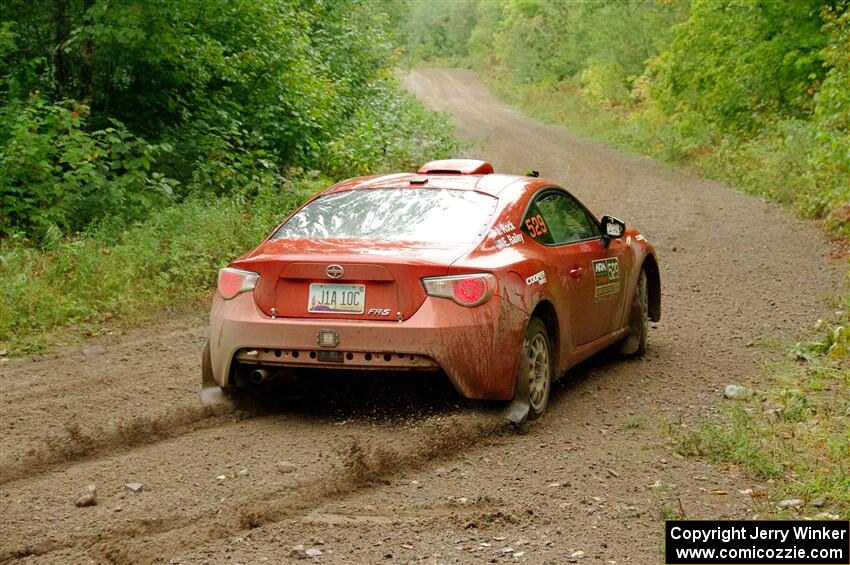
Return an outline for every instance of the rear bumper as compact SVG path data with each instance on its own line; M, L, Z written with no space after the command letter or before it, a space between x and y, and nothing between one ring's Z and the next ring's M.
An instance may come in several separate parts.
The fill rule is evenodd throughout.
M464 308L447 299L428 297L412 317L402 322L323 319L271 318L258 309L250 293L244 293L227 302L216 294L211 311L210 351L214 377L219 386L227 386L236 354L244 361L246 351L257 350L258 363L267 360L276 365L325 367L329 369L396 368L431 370L438 367L445 372L459 393L467 398L505 400L513 398L517 362L529 314L497 296L476 308ZM337 331L340 343L332 349L317 346L317 333L322 329ZM335 350L343 352L343 363L325 363L304 353ZM293 352L301 353L293 359Z

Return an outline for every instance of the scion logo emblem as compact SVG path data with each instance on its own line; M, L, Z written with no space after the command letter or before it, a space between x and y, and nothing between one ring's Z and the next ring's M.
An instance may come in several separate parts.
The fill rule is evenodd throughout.
M334 279L338 279L342 277L344 273L344 270L342 266L333 264L335 265L330 265L326 267L326 273L327 277Z

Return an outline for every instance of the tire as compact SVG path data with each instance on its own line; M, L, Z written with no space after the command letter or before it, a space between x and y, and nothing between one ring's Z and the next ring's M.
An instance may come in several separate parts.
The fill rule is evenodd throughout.
M620 348L620 352L627 355L642 356L646 353L647 345L648 323L648 298L647 277L645 269L641 269L631 306L629 324L630 332L622 342Z
M528 398L529 408L528 419L534 419L539 418L547 408L550 396L553 368L551 349L551 344L545 324L539 318L533 317L529 323L524 340L517 379L525 379L523 390L528 390Z

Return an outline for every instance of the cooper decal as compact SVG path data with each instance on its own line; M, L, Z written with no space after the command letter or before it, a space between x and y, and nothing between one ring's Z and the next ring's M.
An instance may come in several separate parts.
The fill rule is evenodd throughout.
M619 268L619 260L615 258L596 260L592 262L594 274L595 296L595 300L604 300L612 298L618 294L620 285Z
M540 285L544 285L547 281L545 271L541 271L534 274L527 278L526 279L526 285L530 286L536 283Z

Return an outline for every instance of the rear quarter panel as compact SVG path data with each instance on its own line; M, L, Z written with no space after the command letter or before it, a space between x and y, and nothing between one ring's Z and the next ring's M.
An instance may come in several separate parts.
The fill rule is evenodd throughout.
M570 336L568 305L562 296L566 289L563 281L559 281L557 270L548 261L545 250L533 244L528 236L520 230L520 221L530 199L537 190L553 183L534 179L525 179L509 186L499 196L499 203L489 232L477 248L454 263L449 270L452 275L467 272L492 272L498 277L500 298L513 307L513 313L501 317L499 332L503 345L519 353L529 319L540 302L547 301L554 305L558 319L558 336ZM570 356L572 345L569 339L559 339L558 357L559 365L556 375L560 376L566 368L565 363Z

